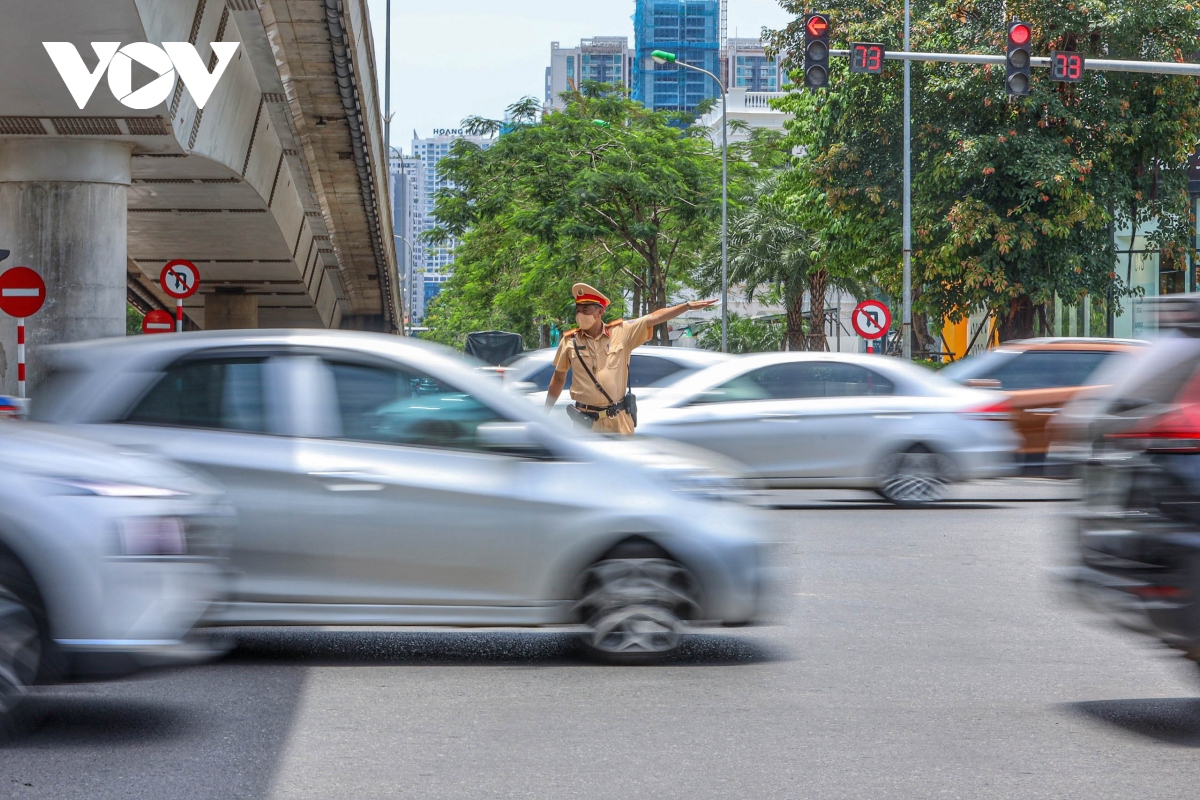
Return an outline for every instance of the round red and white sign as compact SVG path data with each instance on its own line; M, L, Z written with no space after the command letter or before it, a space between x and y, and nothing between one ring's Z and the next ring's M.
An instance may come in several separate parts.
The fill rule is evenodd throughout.
M170 313L162 310L152 310L144 316L141 327L144 334L148 334L169 333L175 331L175 320Z
M192 262L180 258L169 262L164 266L160 275L160 284L164 291L170 296L177 299L182 299L192 296L197 290L201 281L198 270Z
M21 318L32 316L42 307L46 297L45 283L37 272L25 266L15 266L0 274L0 309L11 316Z
M851 320L854 330L865 339L872 340L884 337L891 326L891 315L887 306L876 300L866 300L859 303L854 309Z

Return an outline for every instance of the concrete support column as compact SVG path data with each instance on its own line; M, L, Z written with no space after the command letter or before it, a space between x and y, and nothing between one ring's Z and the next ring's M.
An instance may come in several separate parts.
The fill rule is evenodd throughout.
M93 140L77 141L58 138L45 140L22 139L0 142L0 248L13 251L0 270L20 265L35 269L44 279L48 293L41 311L26 320L28 348L28 381L31 397L45 372L38 358L39 349L49 344L125 335L127 194L131 169L131 146L123 143ZM0 313L0 369L4 393L16 393L16 320Z
M204 329L209 330L242 329L253 329L258 327L258 295L223 293L204 294Z

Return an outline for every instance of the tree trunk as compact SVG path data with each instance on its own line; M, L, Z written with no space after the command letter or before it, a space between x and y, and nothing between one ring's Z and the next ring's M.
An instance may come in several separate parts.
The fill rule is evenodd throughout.
M649 277L647 289L649 310L652 311L661 309L666 307L666 295L665 278L659 265L653 264L648 268ZM652 343L662 346L670 346L670 341L666 323L656 326Z
M805 338L803 321L803 304L804 292L798 287L792 287L789 282L785 287L785 297L787 301L785 346L787 350L794 351L803 350Z
M824 268L810 269L808 276L808 289L810 300L810 327L808 337L808 349L814 351L824 351L828 349L825 328L825 304L828 273Z
M1000 342L1032 338L1035 314L1035 309L1028 295L1022 295L1011 300L1007 312L999 320L999 333Z
M539 326L539 344L541 348L548 348L550 345L550 326L547 324L543 324Z
M933 355L941 350L940 342L936 342L929 330L928 319L927 315L914 313L912 329L914 338L914 354L918 353L925 358Z

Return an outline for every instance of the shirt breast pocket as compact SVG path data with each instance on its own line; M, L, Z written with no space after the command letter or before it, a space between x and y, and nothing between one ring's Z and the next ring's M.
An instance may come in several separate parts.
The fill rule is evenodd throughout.
M626 357L626 350L624 342L613 344L607 355L606 367L610 370L617 370Z

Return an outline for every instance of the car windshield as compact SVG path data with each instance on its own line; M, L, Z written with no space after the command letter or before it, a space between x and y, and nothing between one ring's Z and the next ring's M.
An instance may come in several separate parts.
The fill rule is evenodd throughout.
M990 377L990 374L1017 355L1019 351L998 349L994 349L979 354L968 356L941 369L937 374L944 378L964 384L967 380Z
M1094 349L1038 349L1013 353L1004 359L992 359L989 363L971 366L968 376L952 373L950 377L961 381L973 378L998 381L1002 390L1016 391L1092 385L1092 376L1103 363L1113 355L1113 351Z
M682 368L672 373L666 375L652 382L645 385L648 388L661 388L675 384L685 378L695 374L702 368L698 367L689 367L687 368Z

